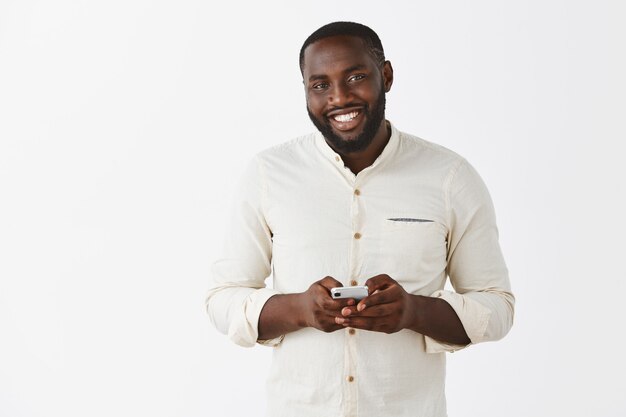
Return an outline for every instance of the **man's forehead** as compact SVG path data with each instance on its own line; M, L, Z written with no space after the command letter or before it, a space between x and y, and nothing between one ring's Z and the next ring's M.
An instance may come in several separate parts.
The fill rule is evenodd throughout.
M321 39L309 45L304 52L304 71L311 70L315 68L333 67L344 64L351 61L351 65L363 65L367 64L371 57L363 40L354 36L343 36L335 36Z

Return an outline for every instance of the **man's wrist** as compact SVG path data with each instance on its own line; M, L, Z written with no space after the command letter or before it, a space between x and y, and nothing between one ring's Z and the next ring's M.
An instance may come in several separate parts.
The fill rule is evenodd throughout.
M471 341L467 334L459 317L450 304L440 298L412 295L412 301L411 324L408 328L424 335L443 342L461 345L468 345Z
M309 325L306 316L306 312L304 307L305 293L296 293L292 295L290 300L291 306L291 310L293 313L293 324L297 330L304 328L309 327Z
M419 295L409 294L410 300L410 316L409 325L406 327L409 329L419 333L423 333L423 325L424 319L423 315L424 309L425 297Z
M307 326L304 319L301 294L277 294L268 299L263 309L259 318L259 338L265 340L274 338L300 329Z

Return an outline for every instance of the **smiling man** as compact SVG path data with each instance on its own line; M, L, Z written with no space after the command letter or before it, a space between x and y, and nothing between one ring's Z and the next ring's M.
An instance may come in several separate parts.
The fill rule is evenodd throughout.
M307 109L310 118L334 150L348 157L368 152L368 157L376 157L382 150L388 139L387 127L384 122L385 94L391 87L393 79L393 71L390 63L384 61L382 51L374 57L374 52L363 48L363 40L353 36L335 36L321 39L303 48L300 63L306 89ZM332 77L341 81L331 84Z
M385 95L393 85L393 69L375 32L366 26L350 22L335 22L318 29L305 41L299 54L308 114L318 131L260 153L251 163L238 193L233 220L222 257L212 267L213 284L206 299L207 310L214 325L239 345L252 347L256 343L275 347L268 384L268 416L445 416L445 354L478 343L502 338L512 326L514 301L499 244L494 212L489 194L478 174L462 157L447 149L398 130L385 119ZM345 286L366 285L369 293L362 299L333 299L331 288ZM264 281L272 274L274 288L267 288ZM448 277L455 291L443 290Z

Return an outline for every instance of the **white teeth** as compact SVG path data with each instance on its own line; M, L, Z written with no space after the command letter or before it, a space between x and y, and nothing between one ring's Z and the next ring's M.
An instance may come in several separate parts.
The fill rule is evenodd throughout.
M355 118L359 113L358 111L355 111L347 114L343 114L335 116L334 117L335 120L339 122L348 122Z

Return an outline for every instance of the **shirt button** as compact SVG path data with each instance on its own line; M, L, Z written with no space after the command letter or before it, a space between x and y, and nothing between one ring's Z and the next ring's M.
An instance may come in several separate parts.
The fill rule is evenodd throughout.
M354 234L354 238L356 239L360 239L361 238L361 234L357 232L357 233Z
M348 330L348 331L350 335L354 335L356 333L355 329L351 328Z
M354 192L355 195L358 196L362 193L360 191L359 189L355 189Z
M338 163L341 159L339 156L336 156L335 159Z
M352 382L354 381L354 377L352 376L348 376L347 379L348 382Z
M356 286L358 284L356 280L351 280L350 285L352 286Z

